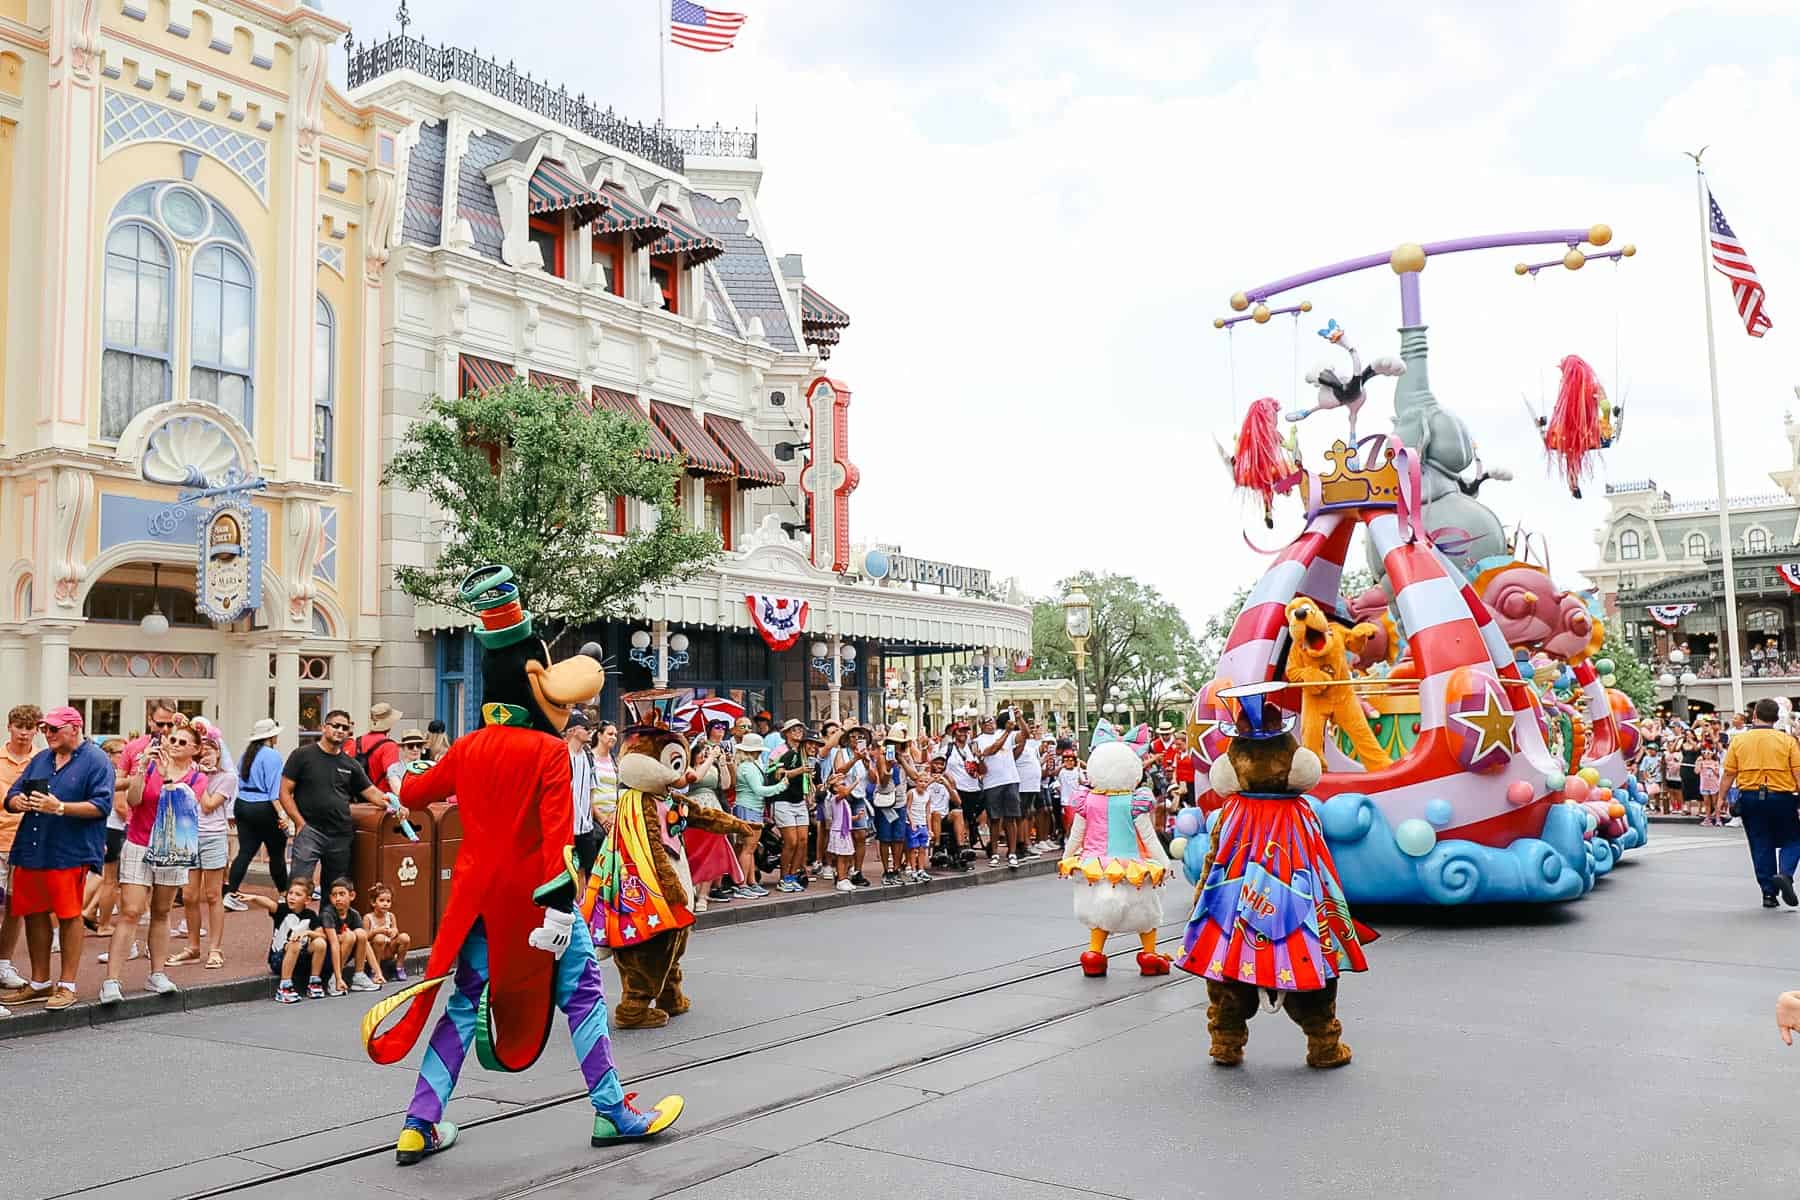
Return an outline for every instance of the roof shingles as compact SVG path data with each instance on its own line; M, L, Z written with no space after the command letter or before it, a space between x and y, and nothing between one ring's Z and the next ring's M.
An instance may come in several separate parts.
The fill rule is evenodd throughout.
M511 153L515 144L513 140L499 134L485 133L470 137L468 146L462 158L458 181L458 216L469 221L476 250L486 257L500 262L503 239L503 229L492 189L485 179L485 169Z
M416 142L410 152L407 163L407 191L403 212L402 236L406 241L425 246L437 246L441 240L441 217L446 135L445 122L421 124Z
M753 317L760 318L769 344L778 349L796 353L799 349L782 296L782 291L762 242L749 231L749 221L738 215L742 204L735 197L721 201L697 191L691 197L697 225L724 243L726 252L712 262L740 317L746 321Z

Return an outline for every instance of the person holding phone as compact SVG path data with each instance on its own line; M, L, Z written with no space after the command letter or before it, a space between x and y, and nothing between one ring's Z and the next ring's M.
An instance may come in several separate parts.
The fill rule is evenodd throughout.
M150 843L165 789L185 788L196 798L204 793L208 779L197 767L198 735L189 724L176 724L133 762L125 796L130 812L121 856L119 913L109 952L106 977L102 982L98 1001L103 1005L120 1003L123 999L119 977L139 921L148 908L150 920L146 933L151 969L144 986L146 991L167 995L179 990L163 969L168 953L170 911L176 891L189 883L190 867L159 865L150 861Z
M48 747L35 755L4 797L5 812L21 817L12 845L9 911L24 920L31 975L25 985L0 993L0 1005L45 1004L48 1009L62 1009L74 1004L85 929L81 916L88 868L99 868L105 856L105 817L111 808L115 776L109 756L84 735L82 713L67 705L47 712L39 725ZM53 918L60 941L60 976L53 988L50 971Z

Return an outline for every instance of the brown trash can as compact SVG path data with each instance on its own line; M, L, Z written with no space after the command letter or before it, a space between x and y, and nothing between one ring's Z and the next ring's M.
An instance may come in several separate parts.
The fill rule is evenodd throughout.
M387 885L393 893L393 909L399 929L410 935L415 949L431 943L436 926L432 897L435 875L434 815L428 811L405 814L420 840L411 842L402 831L400 818L389 814L384 807L361 802L351 805L354 826L352 870L357 893L356 908L365 913L373 908L369 893L376 881Z
M459 807L454 803L438 802L430 805L435 839L435 870L433 876L433 933L441 922L450 897L452 878L463 838L463 826Z

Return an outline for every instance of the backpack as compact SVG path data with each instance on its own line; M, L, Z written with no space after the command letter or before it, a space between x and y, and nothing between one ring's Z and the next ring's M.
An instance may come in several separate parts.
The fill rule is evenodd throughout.
M375 777L371 762L372 751L393 740L385 733L373 733L364 735L356 740L355 760L363 770L365 775L373 781ZM379 739L373 742L368 741L372 736Z

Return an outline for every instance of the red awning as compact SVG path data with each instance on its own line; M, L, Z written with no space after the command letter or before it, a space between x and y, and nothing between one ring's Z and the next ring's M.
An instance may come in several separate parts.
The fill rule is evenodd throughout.
M762 447L737 419L707 413L703 419L704 429L725 452L735 467L742 487L778 486L785 482L780 469Z
M533 216L569 210L577 226L590 222L605 213L609 206L609 199L597 189L584 182L578 175L554 160L546 159L540 161L528 185L528 210Z
M645 424L648 432L648 439L643 456L653 461L683 463L685 457L656 425L650 422L634 395L595 384L592 389L592 402L595 409L604 409L630 417Z
M553 390L576 399L582 399L578 381L534 370L529 373L529 381L533 386Z
M655 242L672 232L670 223L640 204L630 199L618 183L608 182L602 185L601 191L609 203L608 210L594 221L594 232L598 234L631 233L634 247L640 248L647 244Z
M652 425L661 427L678 449L683 452L688 470L696 473L733 476L736 472L730 458L704 431L691 410L662 402L651 400L650 407Z
M459 387L464 395L473 392L485 391L501 387L517 378L514 368L508 364L471 355L465 354L459 356Z
M670 208L664 206L656 217L668 225L670 231L650 247L651 255L659 255L680 253L686 255L690 266L700 265L724 253L725 249L722 241L702 231Z

